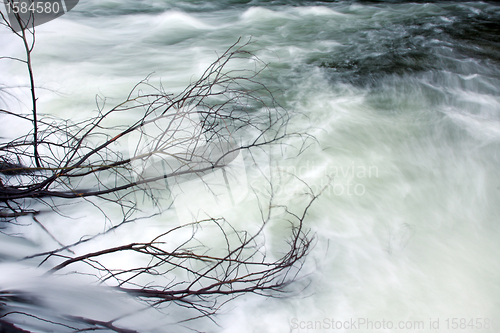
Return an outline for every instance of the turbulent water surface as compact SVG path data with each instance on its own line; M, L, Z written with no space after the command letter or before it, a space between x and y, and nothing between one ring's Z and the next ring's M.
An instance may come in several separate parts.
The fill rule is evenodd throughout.
M302 279L288 298L267 299L252 295L240 297L222 308L215 327L208 319L195 328L216 332L348 332L424 332L496 332L491 322L497 321L500 308L500 241L500 6L490 2L308 1L262 1L86 0L63 17L37 27L37 41L33 60L41 112L80 120L96 109L95 95L105 96L110 106L126 97L132 86L152 73L151 83L161 83L167 91L179 92L232 44L252 41L248 48L269 67L260 76L280 104L293 115L289 128L310 133L318 142L294 159L282 161L282 166L305 180L314 191L327 186L308 214L305 223L316 235L316 243L304 266ZM13 261L31 251L31 247L51 248L42 241L46 235L40 230L30 229L24 242L2 239L0 288L23 289L46 295L55 309L114 314L123 312L122 307L140 305L105 296L106 291L82 289L80 281L65 281L56 287L51 281L37 282L36 273ZM72 206L70 213L80 217L70 229L53 217L54 236L69 239L103 228L79 222L85 213ZM138 331L181 331L186 324L155 326L161 315L148 312L130 319ZM136 234L153 235L178 218L168 213L160 219L133 226L121 237L133 241ZM13 86L27 85L24 69L18 64L0 63L3 84ZM22 46L10 32L1 31L2 55L22 55ZM253 216L244 199L227 214ZM21 130L10 124L1 123L2 137L13 137ZM27 113L27 106L5 97L0 103ZM281 230L276 227L268 237L279 239ZM273 158L279 161L282 153L275 150ZM175 308L161 316L175 316ZM23 97L22 88L12 91ZM288 191L285 184L279 190Z

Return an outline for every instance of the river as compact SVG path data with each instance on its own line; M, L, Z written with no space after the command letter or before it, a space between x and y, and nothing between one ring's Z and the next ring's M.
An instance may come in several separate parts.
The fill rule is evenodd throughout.
M251 41L248 47L267 67L261 77L280 105L292 115L290 128L313 135L317 141L297 157L279 162L279 167L304 179L314 191L325 188L306 216L305 223L315 236L315 244L289 297L267 298L247 294L226 304L215 318L217 325L205 318L192 325L200 331L219 332L451 332L492 332L500 311L500 166L500 6L492 2L316 1L285 0L263 1L83 0L65 16L36 28L37 40L33 59L40 111L65 118L82 119L96 109L96 93L106 98L107 106L120 102L135 84L152 73L151 82L177 93L234 43ZM14 228L29 244L5 239L2 248L0 287L44 294L55 311L109 313L110 318L124 309L122 300L80 287L81 280L37 282L36 273L20 280L26 267L15 259L37 248L45 250L54 246L42 230ZM62 217L41 217L59 240L97 232L106 222L96 213L82 222L85 213L76 206L68 209L77 219L70 229ZM144 316L135 315L131 328L144 332L181 332L191 324L175 323L176 309L166 309L162 314L145 311ZM179 223L176 213L167 213L160 218L131 226L118 236L134 242L136 233L154 235L167 225ZM25 86L28 82L22 66L3 63L0 67L3 84ZM244 228L253 213L245 196L225 213L248 217L237 227ZM6 54L22 56L22 45L5 30L1 36ZM297 194L285 184L276 188L291 204ZM0 102L25 113L28 107L8 98ZM2 136L13 137L20 129L2 123ZM267 237L279 240L282 230L275 227ZM273 149L271 159L282 160L281 151ZM103 222L89 227L88 219ZM12 90L21 97L27 92ZM64 326L54 330L69 331Z

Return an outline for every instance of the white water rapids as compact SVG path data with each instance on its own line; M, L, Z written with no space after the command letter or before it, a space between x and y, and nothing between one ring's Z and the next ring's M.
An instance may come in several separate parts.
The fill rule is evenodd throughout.
M278 149L271 158L284 170L296 174L316 191L327 186L306 217L305 225L315 233L316 241L290 297L269 299L247 294L225 305L216 319L218 326L207 320L192 325L200 331L221 332L497 332L500 303L500 45L491 36L499 36L500 6L488 3L313 2L301 1L141 1L89 0L80 2L71 13L36 28L37 40L33 58L40 112L76 120L83 119L96 109L95 94L106 97L107 106L121 102L135 84L153 72L152 83L162 83L166 91L179 92L239 38L253 41L249 48L269 66L260 78L273 90L282 91L274 97L294 116L289 128L311 134L318 141L296 158L282 161ZM131 299L110 294L104 287L87 286L85 277L42 279L31 264L16 259L56 246L39 227L12 226L8 234L22 234L24 240L3 235L0 241L0 290L22 290L46 300L51 306L38 308L35 313L57 312L110 318L134 312L117 324L144 332L187 332L186 324L175 324L178 310L133 312L142 306ZM76 205L62 207L62 212L75 218L71 221L53 213L38 217L56 238L70 243L82 235L99 233L106 222L97 211L83 211ZM128 225L112 236L109 244L148 239L164 228L180 223L174 208L157 218ZM26 71L22 65L0 60L1 84L21 87L9 90L22 100L28 97ZM229 216L242 216L239 228L249 228L257 212L249 192L225 213ZM1 56L22 56L22 45L8 30L0 29ZM0 120L1 137L12 138L25 131L16 122ZM0 107L29 113L29 105L7 96L0 100ZM298 193L284 181L274 189L286 198ZM280 239L281 228L273 228L268 239ZM33 332L50 331L39 322ZM19 316L19 323L30 320Z

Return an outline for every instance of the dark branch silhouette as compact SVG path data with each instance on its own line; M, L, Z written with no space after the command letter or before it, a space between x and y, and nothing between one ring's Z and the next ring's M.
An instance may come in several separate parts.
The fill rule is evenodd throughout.
M294 137L299 154L306 146L309 135L288 132L287 126L291 115L276 103L273 93L258 79L265 67L248 49L248 43L236 43L214 61L199 78L178 94L171 94L149 83L149 78L138 83L123 102L109 109L100 104L94 117L78 122L37 113L34 75L31 60L36 35L30 19L25 23L18 14L17 19L22 29L16 32L6 17L2 16L3 24L19 37L25 46L26 59L4 57L2 61L20 61L26 64L30 81L32 113L23 115L0 109L5 120L14 117L31 124L31 130L19 137L0 142L0 223L8 229L9 224L15 225L21 217L31 217L35 224L26 228L40 227L59 246L51 250L27 256L20 261L37 262L44 275L86 274L96 281L158 309L170 304L197 311L197 315L188 314L184 320L213 316L227 301L247 293L274 297L285 292L290 283L295 280L306 256L313 244L313 238L303 223L310 206L319 194L306 187L304 204L299 213L276 201L272 178L261 177L269 184L266 199L256 198L262 214L252 231L238 230L233 222L222 216L211 216L193 221L185 221L145 242L130 243L82 253L81 246L106 235L125 224L161 214L166 210L160 203L162 198L170 196L170 186L198 180L211 188L204 178L221 170L227 186L228 182L227 172L240 154L245 153L248 159L272 146L284 147ZM73 201L87 202L100 209L99 202L112 203L121 210L121 219L95 235L83 235L75 242L57 239L44 226L38 217L44 214L62 214L58 207ZM9 292L0 290L0 324L3 331L24 332L13 316L23 315L36 321L57 325L59 330L70 331L105 330L120 332L136 332L113 322L72 315L51 319L29 312L29 308L14 312ZM277 221L287 221L288 236L283 239L285 245L279 255L271 255L266 249L265 231ZM134 259L132 267L113 267L109 262L124 256ZM240 61L253 62L256 69L228 69L228 64ZM145 198L153 203L151 210L141 215L137 202ZM132 115L138 118L130 124L118 123L123 115ZM207 229L211 238L218 240L217 248L206 244ZM105 221L113 219L103 211ZM48 211L39 209L40 205L48 207Z

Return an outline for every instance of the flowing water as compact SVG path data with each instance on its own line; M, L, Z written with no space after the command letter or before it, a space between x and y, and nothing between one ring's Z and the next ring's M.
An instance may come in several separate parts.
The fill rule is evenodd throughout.
M295 159L283 161L281 166L301 177L316 191L327 186L306 217L306 225L316 233L316 243L305 264L302 279L291 297L267 299L250 294L237 299L223 308L215 326L208 321L200 324L206 331L227 332L431 332L498 332L494 325L500 312L500 112L500 5L486 2L441 2L357 1L261 1L87 0L63 17L38 27L34 63L41 112L79 120L95 109L95 94L105 96L109 105L121 101L135 84L153 72L152 81L161 81L167 91L179 91L236 41L252 41L249 47L268 67L261 77L283 107L294 115L290 127L311 133L318 141ZM28 268L7 258L23 257L34 245L44 249L42 230L31 230L25 242L3 239L0 287L43 292L61 312L69 306L86 313L107 311L111 318L125 306L125 300L113 301L102 291L73 288L71 280L55 287L50 281L38 282L35 277L19 279ZM144 326L165 319L148 312L134 318L138 331L181 331L185 325ZM137 233L152 235L176 218L174 213L159 220L132 227L121 237L132 240ZM22 66L0 63L3 84L27 85ZM81 223L70 229L54 222L53 231L58 237L71 238L102 227ZM22 47L9 32L1 32L2 51L8 55L22 55ZM251 215L244 200L226 214ZM12 124L2 124L2 137L13 136L19 131ZM0 101L27 113L24 105L8 99ZM281 230L276 227L270 237L279 239ZM74 215L86 215L76 207L72 207ZM281 159L277 150L273 159ZM174 310L164 316L176 316Z

